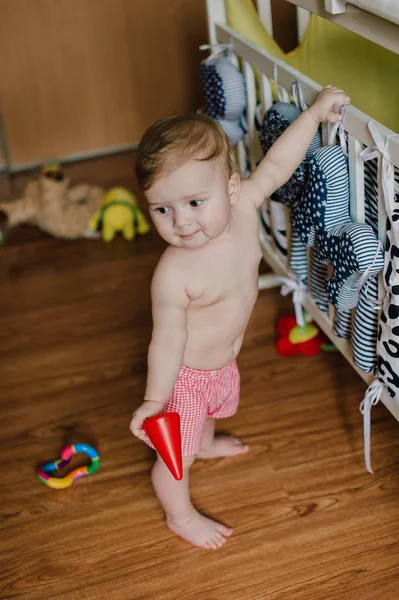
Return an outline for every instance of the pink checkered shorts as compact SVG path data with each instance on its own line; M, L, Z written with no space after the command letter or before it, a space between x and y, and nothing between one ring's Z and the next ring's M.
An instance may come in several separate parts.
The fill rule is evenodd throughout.
M198 370L183 366L177 379L170 399L165 407L165 412L177 412L180 416L182 451L183 456L196 454L200 448L205 423L208 417L217 418L226 418L235 414L238 408L240 391L240 376L236 361L235 360L221 369L210 371Z

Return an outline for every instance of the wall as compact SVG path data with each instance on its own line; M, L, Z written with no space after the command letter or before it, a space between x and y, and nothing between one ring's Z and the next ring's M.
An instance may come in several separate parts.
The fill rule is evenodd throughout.
M202 100L198 65L201 57L197 47L207 39L205 0L0 0L0 105L5 125L13 165L137 141L147 125L162 115L196 109Z
M199 52L198 46L207 41L205 0L0 0L0 106L8 141L12 165L16 166L63 156L137 142L145 128L156 119L167 114L194 110L203 103L198 65L204 54ZM285 50L293 46L293 6L282 0L273 0L274 31L276 37Z

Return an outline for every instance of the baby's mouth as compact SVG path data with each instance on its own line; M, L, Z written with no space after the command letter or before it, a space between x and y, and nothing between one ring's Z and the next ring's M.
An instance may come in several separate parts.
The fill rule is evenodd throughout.
M199 232L201 230L198 230L190 234L184 235L180 235L181 238L186 240L191 239L196 236Z

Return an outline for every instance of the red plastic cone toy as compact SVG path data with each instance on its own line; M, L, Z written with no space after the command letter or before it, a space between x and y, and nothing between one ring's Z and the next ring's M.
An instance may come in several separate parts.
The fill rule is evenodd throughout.
M157 451L176 480L181 480L183 476L180 427L180 417L178 413L174 412L170 412L157 415L146 420L142 426Z

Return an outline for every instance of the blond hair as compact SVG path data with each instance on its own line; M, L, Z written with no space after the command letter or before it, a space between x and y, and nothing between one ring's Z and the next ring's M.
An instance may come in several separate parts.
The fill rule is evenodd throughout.
M237 172L237 168L231 155L228 140L224 132L217 122L200 112L185 116L171 116L157 122L148 129L142 138L137 151L135 170L139 187L144 191L148 190L153 184L162 171L169 168L173 169L177 165L189 160L210 161L222 156L229 177L235 172Z

